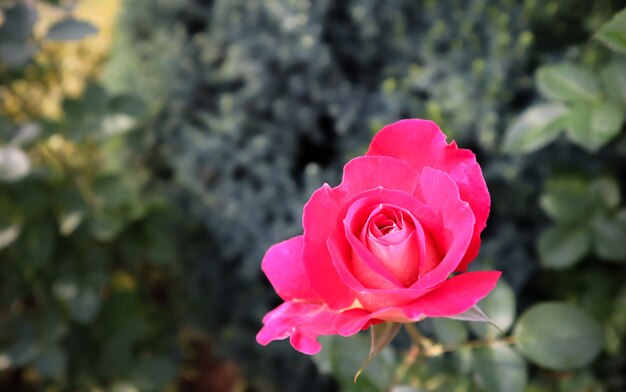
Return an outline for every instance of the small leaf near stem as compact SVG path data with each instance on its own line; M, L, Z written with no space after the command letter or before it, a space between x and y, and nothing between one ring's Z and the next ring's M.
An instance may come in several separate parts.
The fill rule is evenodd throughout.
M402 324L398 323L381 323L371 327L371 344L369 356L354 376L354 383L356 383L357 379L362 372L377 355L392 341L399 331Z
M454 316L446 317L448 318L457 320L466 321L485 322L491 325L499 331L504 334L505 332L496 324L476 305L471 308L465 312Z

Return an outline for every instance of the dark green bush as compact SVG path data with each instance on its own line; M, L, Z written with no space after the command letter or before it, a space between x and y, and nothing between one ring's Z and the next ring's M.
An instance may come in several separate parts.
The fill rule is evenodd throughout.
M166 385L175 385L184 356L180 341L184 339L183 322L188 311L186 302L180 300L185 292L184 264L195 257L187 244L192 243L193 220L183 219L167 198L167 192L152 181L133 142L146 111L142 101L130 94L112 94L96 82L91 82L80 97L65 97L60 119L36 117L24 109L18 118L0 116L0 390L86 390L123 388L125 384L144 390L161 390ZM29 72L46 79L52 70L33 60L42 44L31 33L38 19L32 6L18 2L1 9L4 21L0 29L0 47L15 56L0 57L0 83L9 90ZM62 38L80 38L88 24L70 18L64 27L55 29ZM16 57L18 49L24 49L24 56Z

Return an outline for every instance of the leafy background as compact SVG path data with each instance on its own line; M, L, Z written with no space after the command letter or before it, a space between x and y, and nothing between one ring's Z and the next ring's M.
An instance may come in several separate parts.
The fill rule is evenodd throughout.
M626 164L626 13L618 1L549 0L435 1L150 0L0 1L0 391L173 391L621 391L626 389L626 210L624 201ZM480 305L501 330L482 324L443 319L426 320L400 334L353 384L353 377L370 350L368 335L345 338L325 337L322 352L313 359L295 352L285 341L261 347L253 340L263 315L280 301L260 272L260 261L268 245L299 233L302 204L321 183L338 184L343 163L364 151L372 135L385 124L407 116L435 119L452 139L477 153L494 202L480 255L472 268L503 270L503 281Z

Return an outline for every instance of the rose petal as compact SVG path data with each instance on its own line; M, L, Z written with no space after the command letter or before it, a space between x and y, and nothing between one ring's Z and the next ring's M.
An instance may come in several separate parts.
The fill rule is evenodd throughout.
M424 234L419 220L412 216L411 212L398 205L383 203L376 199L368 198L361 198L350 205L344 220L346 238L353 250L358 256L355 263L353 257L353 267L359 267L359 264L365 264L368 270L372 270L398 287L405 287L414 282L419 277L419 269L420 255L423 254ZM397 244L387 244L379 239L368 239L362 240L363 236L358 234L362 233L364 228L368 224L371 210L375 213L381 209L390 209L391 207L415 219L407 225L414 229ZM387 286L368 285L365 279L359 278L368 288L391 288ZM360 269L352 269L357 277ZM373 245L368 247L368 243Z
M476 304L488 294L495 286L501 274L499 271L479 271L477 272L468 272L460 274L449 279L435 289L426 294L410 305L403 308L404 313L412 320L418 320L424 317L445 317L463 313Z
M363 227L366 223L369 216L369 212L376 206L381 204L378 200L366 197L362 197L352 203L349 207L343 222L344 227L343 234L350 245L352 253L351 261L352 266L351 271L359 281L369 288L391 288L404 287L400 281L389 269L385 267L385 262L379 259L367 248L365 243L355 233L361 232ZM333 237L336 239L341 235L338 229ZM376 277L384 277L382 282Z
M377 258L400 282L403 287L409 286L418 279L420 272L420 264L425 256L425 236L422 227L417 225L417 228L406 238L401 242L394 244L390 244L375 240L368 241L368 248Z
M435 123L431 121L418 119L405 119L385 126L375 135L365 156L385 156L397 158L409 164L411 167L420 172L425 167L436 167L445 153L445 149L447 145L445 135Z
M304 241L302 257L303 263L310 286L320 299L333 309L341 309L350 306L356 298L354 292L347 287L340 277L334 266L326 244L328 237L337 224L337 216L340 206L332 194L332 190L326 183L323 187L314 192L310 199L304 207L303 215Z
M476 161L475 155L469 150L465 149L458 149L454 141L446 147L445 155L437 169L447 172L452 179L458 186L461 199L468 202L474 214L476 221L472 238L466 254L460 265L457 267L457 271L465 271L468 265L478 254L481 242L480 238L480 234L486 226L486 222L489 215L491 202L489 193L480 167Z
M373 320L379 320L393 322L402 322L406 323L419 321L427 317L449 317L465 312L485 297L495 286L501 274L499 271L482 271L478 272L469 272L458 275L446 281L435 289L422 296L407 306L382 308L374 312L369 312L362 309L352 309L342 313L335 321L335 328L340 336L351 336L366 327Z
M353 159L345 165L342 182L339 186L333 189L334 196L339 200L346 202L362 192L380 187L387 189L398 190L413 194L418 185L419 177L419 172L415 170L405 162L401 160L389 157L377 156L362 156Z
M468 264L477 256L480 245L480 232L485 228L490 206L490 198L481 169L477 162L474 154L469 150L458 148L455 142L447 144L445 135L434 122L420 119L410 119L398 121L385 127L375 135L366 156L387 156L396 158L406 162L417 171L421 171L424 167L430 167L444 171L457 183L461 199L469 203L476 219L471 243L466 254L456 270L462 271L466 269Z
M302 260L303 236L297 236L287 240L276 244L269 248L264 257L262 263L262 269L277 293L283 300L288 301L294 299L301 299L314 301L318 298L313 292L310 287L307 280Z
M362 309L352 309L342 312L335 320L335 325L336 333L343 337L351 336L361 331L366 329L371 325L377 324L383 322L409 323L420 320L410 320L402 310L402 307L390 307L378 310L374 312L369 312Z
M318 336L323 335L336 334L336 330L334 326L338 313L331 310L325 305L321 303L297 302L290 301L282 304L267 314L263 319L264 326L259 332L256 337L257 342L262 345L266 345L275 340L281 340L289 337L291 345L297 350L303 353L311 355L315 354L320 351L321 346L317 340Z
M430 233L443 235L445 250L445 254L443 260L429 272L421 275L419 279L412 287L416 288L429 289L443 282L457 267L465 255L472 236L475 221L474 216L468 204L460 199L457 186L447 174L441 171L428 168L424 168L420 180L420 191L426 203L430 207L440 216L444 226L440 233ZM442 251L441 244L437 243Z
M351 336L363 330L369 323L372 318L372 313L362 309L352 309L342 312L335 320L335 328L338 335L346 337Z
M327 245L330 252L333 264L343 282L356 293L371 289L396 289L402 287L392 274L387 271L363 246L353 249L351 245L347 240L344 231L338 229L329 236ZM361 253L366 257L360 257Z

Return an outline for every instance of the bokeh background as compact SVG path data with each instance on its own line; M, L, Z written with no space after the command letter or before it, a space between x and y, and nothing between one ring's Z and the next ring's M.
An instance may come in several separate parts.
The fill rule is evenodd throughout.
M335 1L327 0L0 0L0 391L389 391L626 391L626 176L626 54L626 13L617 14L626 4L616 0ZM254 341L263 315L280 302L259 269L262 256L269 245L300 233L301 206L324 181L336 186L344 163L365 151L373 134L386 124L409 116L432 119L458 144L477 153L494 203L479 256L472 268L503 270L503 282L482 307L504 331L444 320L421 322L422 333L438 341L461 345L457 352L407 362L408 337L401 335L354 385L351 379L368 353L368 338L326 339L324 351L313 360L280 341L263 348ZM518 339L518 346L464 347L466 341L501 339L503 334ZM531 312L547 300L557 307Z

